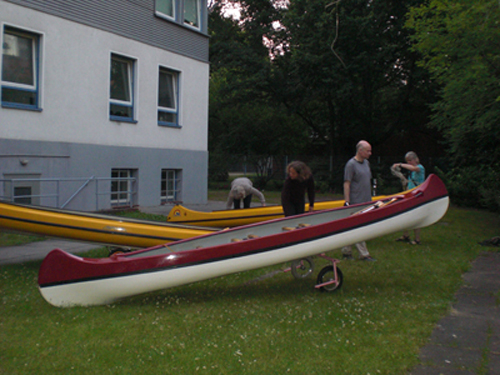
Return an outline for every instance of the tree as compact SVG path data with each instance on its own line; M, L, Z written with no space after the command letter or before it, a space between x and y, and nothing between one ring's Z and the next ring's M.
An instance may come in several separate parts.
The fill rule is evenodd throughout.
M500 177L500 150L498 146L500 139L500 127L498 123L500 116L500 6L497 0L431 0L430 2L412 9L407 27L415 31L414 47L423 57L420 63L442 87L439 100L433 106L432 125L444 133L453 160L452 169L449 175L451 186L466 203L476 203L478 198L483 205L500 209L499 181Z
M209 135L209 146L211 165L217 163L217 169L227 169L237 159L245 158L249 163L253 163L262 182L271 177L267 168L263 167L269 165L267 161L271 155L282 155L301 147L304 137L303 129L297 125L297 121L282 104L275 102L269 93L271 62L269 53L263 42L263 37L270 31L274 13L270 8L269 1L246 2L242 12L243 20L237 21L222 16L221 7L214 7L210 13L210 33L211 37L210 52L211 67L210 78ZM264 7L265 12L257 12L258 6Z
M330 155L352 154L354 144L360 139L367 138L375 145L383 143L389 135L408 129L427 133L425 126L430 112L425 104L434 97L433 86L429 85L427 73L416 65L417 53L410 51L409 31L403 28L408 8L423 1L391 1L341 0L334 1L296 0L283 13L282 22L285 33L281 43L285 52L276 57L275 82L283 82L276 95L303 120L309 129L312 142Z

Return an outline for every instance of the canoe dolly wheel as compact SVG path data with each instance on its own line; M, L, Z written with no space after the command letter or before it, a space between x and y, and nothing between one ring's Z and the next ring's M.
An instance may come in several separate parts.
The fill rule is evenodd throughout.
M343 281L343 275L340 269L334 265L330 265L325 267L319 272L317 280L317 284L320 291L325 292L332 292L337 290L341 288ZM326 285L319 286L324 283Z
M300 279L305 278L309 276L313 273L314 269L314 263L311 257L307 257L305 258L296 260L292 262L291 267L291 272L293 276L297 279Z

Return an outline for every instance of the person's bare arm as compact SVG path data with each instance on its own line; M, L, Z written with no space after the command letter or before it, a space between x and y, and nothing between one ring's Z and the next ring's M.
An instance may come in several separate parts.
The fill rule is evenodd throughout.
M350 181L344 181L344 199L345 201L350 203Z
M398 166L401 168L403 168L409 170L413 172L420 172L420 168L417 166L412 165L407 163L396 163L392 166L394 167Z

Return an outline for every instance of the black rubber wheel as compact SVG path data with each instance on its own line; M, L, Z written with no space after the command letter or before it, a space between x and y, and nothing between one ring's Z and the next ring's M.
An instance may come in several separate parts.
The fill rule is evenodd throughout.
M317 285L321 284L326 282L335 280L334 266L330 265L323 268L318 275L317 281ZM325 292L323 291L331 292L335 291L341 288L343 281L343 275L340 269L338 267L336 268L338 280L338 284L333 283L319 288L320 291Z
M308 277L313 273L314 269L314 263L311 257L307 257L305 258L293 261L291 265L291 271L293 276L297 279L302 279Z

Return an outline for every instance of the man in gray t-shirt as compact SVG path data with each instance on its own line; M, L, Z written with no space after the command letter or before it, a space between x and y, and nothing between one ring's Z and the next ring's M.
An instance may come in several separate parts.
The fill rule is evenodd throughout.
M371 181L372 173L371 175L370 165L368 160L358 161L355 156L346 163L344 174L344 190L347 194L346 200L351 204L357 204L371 201Z
M361 140L356 147L356 155L347 162L344 173L344 198L347 205L367 202L371 200L371 174L370 165L368 159L371 155L372 151L371 145L366 141ZM355 244L360 254L360 260L369 261L374 261L367 249L365 241ZM351 246L347 246L342 249L343 259L352 259L352 253Z

